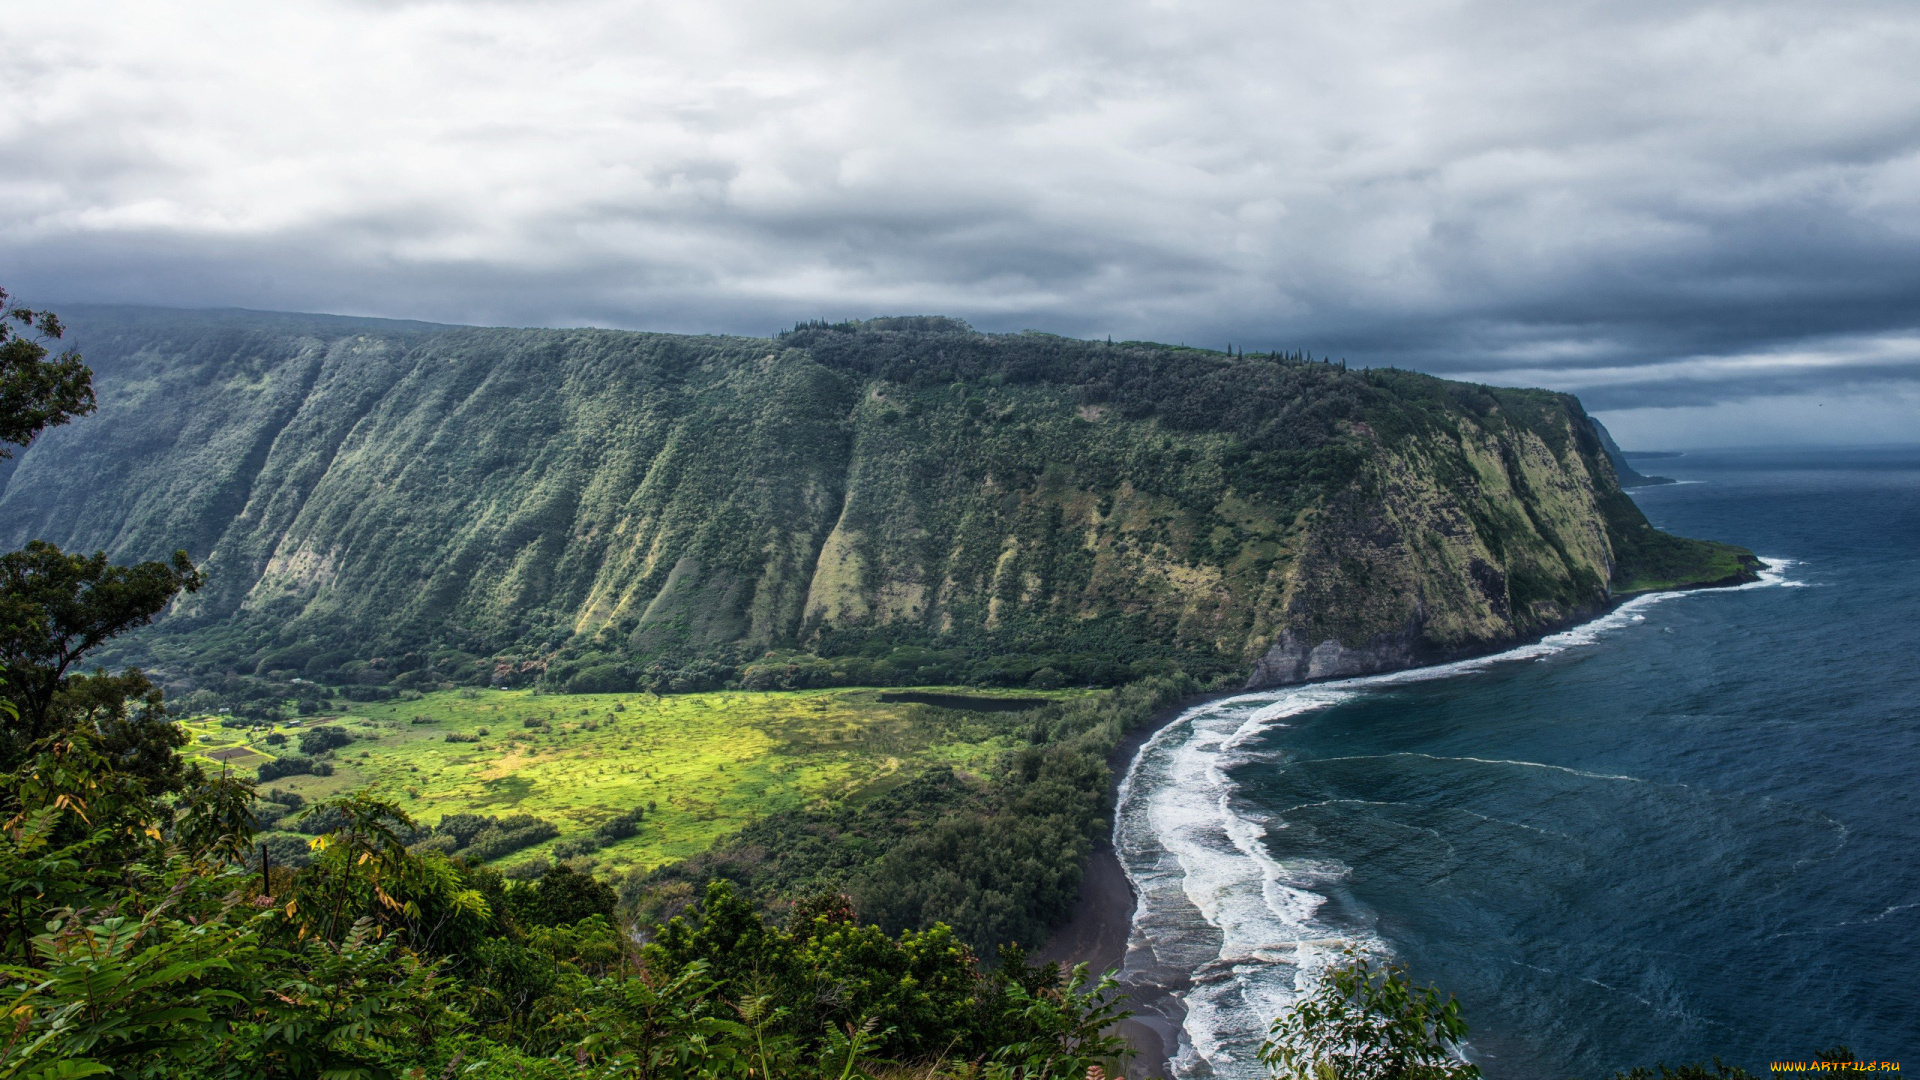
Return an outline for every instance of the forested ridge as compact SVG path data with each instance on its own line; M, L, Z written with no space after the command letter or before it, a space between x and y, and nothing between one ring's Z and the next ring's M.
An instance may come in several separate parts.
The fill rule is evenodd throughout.
M125 654L160 672L177 699L202 689L244 698L227 675L294 677L374 694L465 683L598 690L935 683L1113 685L1152 673L1285 681L1267 654L1334 641L1354 651L1388 635L1422 658L1453 655L1554 628L1627 589L1737 576L1742 552L1655 534L1626 497L1578 402L1565 395L1484 387L1284 356L975 332L937 317L804 326L768 339L575 330L506 330L245 312L78 309L73 332L98 374L100 413L53 432L19 458L0 496L1 541L42 539L128 561L183 548L206 569L207 584Z

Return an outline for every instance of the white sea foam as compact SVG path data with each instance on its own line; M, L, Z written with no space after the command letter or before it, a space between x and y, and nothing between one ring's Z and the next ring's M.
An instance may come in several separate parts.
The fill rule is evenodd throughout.
M1273 860L1261 840L1262 826L1236 813L1228 773L1243 743L1287 718L1349 698L1352 691L1312 687L1232 698L1200 707L1157 734L1142 750L1123 783L1114 839L1140 897L1127 966L1131 972L1162 967L1185 973L1192 982L1184 997L1186 1045L1174 1068L1187 1076L1203 1061L1218 1075L1258 1074L1246 1035L1248 1018L1273 1016L1309 984L1312 971L1346 943L1315 922L1327 884L1346 872L1343 866Z
M1761 557L1762 568L1758 573L1760 580L1733 588L1742 590L1769 587L1809 587L1807 582L1787 579L1786 574L1791 567L1799 564L1797 560L1774 557Z
M1511 759L1492 759L1469 756L1441 756L1412 752L1402 752L1394 754L1341 757L1326 757L1315 759L1322 762L1337 761L1375 760L1385 757L1415 757L1433 761L1462 761L1483 764L1510 765L1562 772L1585 778L1626 781L1644 783L1640 778L1617 774L1596 773L1557 765Z
M1261 734L1303 714L1339 704L1376 688L1463 675L1519 660L1538 660L1597 642L1609 632L1645 621L1647 608L1685 593L1654 593L1632 598L1601 618L1499 654L1423 668L1236 696L1195 707L1153 736L1141 749L1122 781L1115 821L1114 845L1138 895L1123 981L1158 982L1169 972L1184 973L1189 987L1179 996L1185 1008L1182 1046L1172 1066L1176 1076L1254 1077L1266 1075L1253 1054L1271 1019L1313 986L1319 972L1348 945L1384 952L1384 944L1363 931L1322 920L1330 889L1350 868L1320 861L1275 858L1263 842L1267 824L1240 813L1229 771ZM1785 576L1793 561L1769 558L1752 588L1800 585ZM1636 778L1563 769L1597 779L1632 782ZM1532 762L1464 759L1547 769L1563 768Z

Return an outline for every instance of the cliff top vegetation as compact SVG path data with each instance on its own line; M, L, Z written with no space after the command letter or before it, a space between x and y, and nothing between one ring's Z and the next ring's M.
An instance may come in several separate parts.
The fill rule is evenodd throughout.
M98 374L99 414L54 432L0 470L0 540L42 539L122 560L157 558L183 546L206 570L207 586L107 659L142 663L181 701L201 689L232 709L291 709L305 679L366 700L462 685L615 693L961 683L978 686L1114 685L1179 669L1204 680L1242 678L1290 637L1362 648L1377 635L1408 633L1422 656L1446 656L1549 630L1629 589L1721 579L1741 552L1655 534L1618 487L1607 452L1574 398L1545 391L1485 387L1280 353L1249 354L1031 333L991 335L936 317L802 325L772 338L473 328L267 313L81 309L74 319Z

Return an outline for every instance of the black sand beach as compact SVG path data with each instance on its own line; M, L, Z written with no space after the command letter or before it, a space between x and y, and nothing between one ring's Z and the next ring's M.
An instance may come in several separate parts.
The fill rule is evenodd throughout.
M1080 895L1070 919L1055 931L1033 957L1038 962L1058 961L1066 965L1086 963L1094 974L1121 968L1125 958L1136 901L1135 893L1113 849L1110 833L1097 839L1086 860ZM1130 985L1128 1007L1136 1015L1121 1025L1121 1032L1138 1054L1129 1065L1128 1076L1139 1078L1166 1077L1169 1073L1169 1062L1177 1050L1184 1011L1174 994L1184 987ZM1188 699L1162 710L1122 739L1108 759L1113 776L1110 802L1117 803L1118 789L1140 748L1160 730L1196 705L1228 695L1210 694Z

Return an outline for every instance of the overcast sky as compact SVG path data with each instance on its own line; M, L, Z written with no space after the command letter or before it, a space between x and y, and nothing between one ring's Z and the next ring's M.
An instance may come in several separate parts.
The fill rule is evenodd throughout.
M1492 381L1576 390L1630 447L1920 440L1920 4L1822 0L1726 2L1361 0L1216 2L504 2L0 0L0 284L29 299L325 311L489 324L605 326L766 334L802 318L945 312L988 329L1290 349Z

